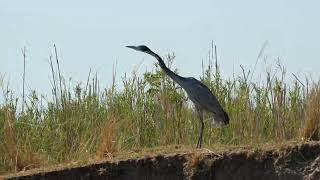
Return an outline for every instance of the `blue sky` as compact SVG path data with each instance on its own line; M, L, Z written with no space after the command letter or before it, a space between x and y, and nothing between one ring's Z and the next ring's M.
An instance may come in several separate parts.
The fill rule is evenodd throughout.
M161 55L168 53L175 52L176 56L175 65L183 76L193 76L197 78L201 75L201 60L206 58L212 40L217 45L222 73L225 78L232 77L233 73L239 74L241 64L248 69L252 69L256 61L259 52L264 43L268 42L263 55L269 57L264 61L260 59L258 67L265 67L274 63L278 56L286 67L289 76L294 73L302 77L306 74L317 80L319 76L320 56L320 25L319 21L320 13L320 1L277 0L261 1L254 0L230 1L203 0L199 1L171 1L167 0L157 1L140 0L132 1L93 1L68 0L42 1L30 0L26 1L10 0L1 0L0 5L0 72L6 75L6 79L10 81L10 87L21 94L21 87L23 67L21 48L27 47L27 89L36 89L41 92L48 92L50 85L49 79L50 71L48 60L54 43L58 48L62 73L67 77L71 77L76 82L85 81L90 68L98 73L103 87L109 87L112 77L112 66L117 63L118 82L125 72L129 73L140 64L140 70L151 69L155 60L151 57L125 48L126 45L134 45L145 44ZM255 72L258 76L264 68L258 68Z

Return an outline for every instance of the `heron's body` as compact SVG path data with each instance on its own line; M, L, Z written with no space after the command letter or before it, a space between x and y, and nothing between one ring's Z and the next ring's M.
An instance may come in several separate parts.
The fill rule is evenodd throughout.
M192 77L182 77L176 74L167 67L163 61L161 57L152 51L148 47L141 45L143 46L126 46L128 47L151 55L157 59L161 68L163 69L165 73L185 90L189 98L194 104L197 110L199 116L200 122L199 135L198 139L197 148L200 148L202 144L202 135L204 126L203 117L203 111L207 111L213 113L213 119L211 123L221 125L227 125L229 122L229 118L226 112L225 112L215 96L213 94L208 87L198 80Z

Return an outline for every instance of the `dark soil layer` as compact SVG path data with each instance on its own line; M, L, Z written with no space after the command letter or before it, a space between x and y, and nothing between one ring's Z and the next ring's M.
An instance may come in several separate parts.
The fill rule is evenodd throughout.
M85 180L89 179L142 180L150 179L155 180L198 179L204 180L208 179L223 180L281 180L320 179L320 143L313 142L304 144L286 146L281 148L276 148L268 150L257 150L247 149L226 151L220 154L215 153L207 150L190 151L190 152L151 156L137 159L130 159L112 162L101 162L79 167L70 167L58 170L52 170L33 172L27 172L5 177L8 179L47 179L51 180L64 179L81 179Z

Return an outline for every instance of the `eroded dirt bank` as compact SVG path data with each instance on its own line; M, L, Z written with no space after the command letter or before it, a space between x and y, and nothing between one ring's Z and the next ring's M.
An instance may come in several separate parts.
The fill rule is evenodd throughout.
M136 180L151 179L155 180L196 179L207 180L205 179L226 180L254 180L258 179L261 180L278 179L289 180L312 179L320 179L320 143L313 142L304 144L286 146L281 148L266 150L252 149L232 150L219 153L215 153L208 150L189 151L170 154L163 154L140 158L109 162L110 161L96 163L84 166L63 168L59 170L46 170L26 172L6 177L8 179L47 179L51 180L62 179L95 179Z

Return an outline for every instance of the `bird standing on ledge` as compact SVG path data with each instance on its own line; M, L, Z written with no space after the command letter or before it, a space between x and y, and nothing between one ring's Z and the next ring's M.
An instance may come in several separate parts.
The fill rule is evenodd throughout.
M186 92L189 98L194 104L198 114L200 122L198 140L196 148L201 148L202 144L202 139L204 126L203 117L203 111L207 111L213 113L212 124L216 126L221 126L229 124L229 119L228 115L224 110L220 104L217 99L213 94L208 87L198 80L192 77L182 77L178 75L169 69L165 64L161 57L152 51L145 45L138 46L126 46L126 47L142 52L146 53L154 57L158 60L160 66L163 70L169 77L183 88Z

